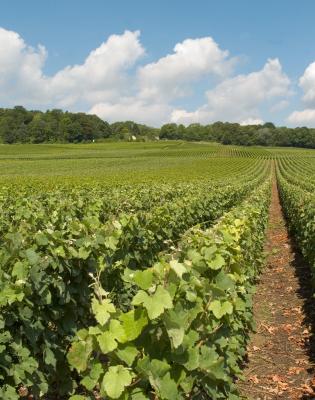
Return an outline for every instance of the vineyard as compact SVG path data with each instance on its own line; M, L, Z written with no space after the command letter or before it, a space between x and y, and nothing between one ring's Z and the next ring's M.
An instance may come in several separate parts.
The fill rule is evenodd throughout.
M106 143L74 145L0 145L0 225L1 235L0 258L0 398L5 400L30 399L60 399L83 400L116 399L125 400L226 399L241 399L237 381L243 377L244 360L255 324L252 309L254 291L265 264L265 244L272 187L277 188L290 232L315 277L315 150L226 146L212 143L162 142L156 143Z

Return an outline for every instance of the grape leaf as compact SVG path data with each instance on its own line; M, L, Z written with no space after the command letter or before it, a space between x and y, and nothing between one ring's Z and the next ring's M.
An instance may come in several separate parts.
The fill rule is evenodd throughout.
M76 368L79 372L86 371L88 359L92 351L92 342L89 340L86 341L78 341L73 343L70 349L67 357L70 364L71 365Z
M233 310L233 307L231 303L227 301L224 301L222 304L219 300L215 300L211 302L209 306L209 310L213 312L213 313L217 319L221 319L224 315L228 314L232 314Z
M122 314L119 318L122 323L123 328L126 335L127 340L131 341L132 340L136 339L141 333L143 329L147 324L148 323L148 319L145 310L137 309L136 310L132 310L126 313Z
M109 367L108 372L105 373L101 386L101 395L106 395L112 399L118 399L122 394L126 386L130 385L132 381L132 376L128 369L120 365L119 365Z
M136 271L134 274L134 281L140 288L145 290L149 289L152 284L153 278L153 270L151 269L147 269L143 271Z
M223 257L219 254L217 254L213 260L207 262L207 264L211 269L216 270L221 269L224 264L225 266L225 261Z
M105 324L108 320L110 317L110 313L114 313L116 311L114 306L109 299L105 299L100 303L95 297L92 301L92 310L96 319L101 325L105 325Z
M113 333L109 332L105 332L100 335L97 336L97 340L99 344L101 351L105 354L106 354L112 351L117 347L117 343L115 339L115 335Z
M134 297L132 303L134 305L138 305L142 304L147 309L148 315L151 320L156 318L160 316L165 310L165 309L169 309L173 307L172 299L168 291L159 285L156 291L151 297L145 291L139 291Z

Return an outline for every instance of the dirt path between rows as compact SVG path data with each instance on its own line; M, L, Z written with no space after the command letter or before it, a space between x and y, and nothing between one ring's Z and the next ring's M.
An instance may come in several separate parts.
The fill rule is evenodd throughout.
M248 358L245 368L245 381L238 384L242 395L251 400L288 399L315 399L314 359L314 334L315 304L310 283L310 270L295 247L291 240L286 226L279 199L276 182L274 179L265 250L267 254L266 266L257 286L257 291L254 297L254 316L256 323L256 332L252 336L248 349Z

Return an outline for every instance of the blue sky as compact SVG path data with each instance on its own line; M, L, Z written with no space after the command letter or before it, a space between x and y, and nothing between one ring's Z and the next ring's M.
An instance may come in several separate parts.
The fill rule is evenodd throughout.
M295 126L300 125L315 126L315 46L314 1L232 1L142 1L58 0L34 1L1 0L0 21L0 107L22 104L27 107L44 109L55 107L77 111L93 112L110 121L126 119L157 125L170 121L187 124L193 122L207 123L218 119L243 123L272 120L277 124Z

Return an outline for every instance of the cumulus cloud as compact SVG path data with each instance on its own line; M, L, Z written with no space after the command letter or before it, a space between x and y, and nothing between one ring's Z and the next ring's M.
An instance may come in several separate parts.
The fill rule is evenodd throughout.
M0 28L0 101L9 105L15 104L19 101L26 101L28 95L41 91L40 82L44 80L42 71L47 55L46 49L41 44L36 48L27 45L21 37L15 32Z
M90 52L81 64L67 66L51 76L45 75L43 71L48 54L44 46L31 47L15 32L0 28L0 101L3 106L13 106L18 104L34 108L63 108L72 111L88 111L110 121L130 119L157 126L170 121L187 124L194 122L209 123L217 120L256 123L263 120L259 112L263 106L274 107L290 94L290 81L283 71L278 59L268 60L262 70L245 75L232 76L237 57L232 57L227 50L223 50L211 37L187 39L175 45L173 52L153 62L143 65L138 64L146 52L140 41L140 31L126 31L122 34L109 36L100 46ZM216 85L205 92L206 103L192 112L174 105L180 99L187 98L188 105L190 96L194 93L194 85L205 83ZM301 86L306 88L312 85L313 70L310 66L301 80ZM309 93L304 97L313 98Z
M250 117L258 112L257 107L264 101L279 97L288 95L290 92L290 79L283 73L281 65L278 59L269 59L262 70L245 75L240 75L226 80L220 84L213 90L207 92L208 104L209 108L215 110L215 112L221 115L227 115L233 120L237 119L239 120Z
M240 125L263 125L264 123L265 122L261 119L247 118L249 119L244 120L240 122Z
M102 43L101 46L91 52L82 65L78 65L67 67L59 72L50 79L48 87L53 96L59 96L62 106L70 106L80 101L91 104L109 99L118 98L129 86L128 76L124 74L144 53L144 49L139 41L139 31L133 32L127 31L121 35L111 35L106 42ZM64 95L69 92L70 97Z
M304 109L306 110L299 111L295 111L289 115L288 120L288 122L294 125L299 126L307 126L314 127L315 125L315 109Z
M120 35L112 35L96 49L91 52L82 64L66 67L50 77L43 75L43 69L47 54L43 45L35 49L26 45L24 41L17 33L0 28L0 100L9 104L15 104L63 107L81 107L85 109L99 101L105 101L119 98L129 86L128 77L126 73L145 52L139 40L139 31L133 32L127 31Z
M206 107L207 106L205 106L191 112L184 109L176 109L172 111L170 121L174 123L188 125L195 122L204 123L208 120L209 120L209 113Z
M245 75L240 75L226 79L213 89L206 92L207 103L194 112L186 112L183 110L177 110L173 112L172 117L174 121L186 123L196 121L204 123L218 120L240 122L247 120L255 120L262 121L259 112L259 107L264 104L271 102L281 97L290 95L290 80L284 72L278 59L269 59L262 70Z
M304 93L303 100L306 104L315 108L315 62L312 62L306 69L302 77L300 78L299 83L300 87L303 89Z
M141 123L155 126L159 126L161 123L169 120L169 116L172 110L170 105L163 103L149 103L135 97L128 97L116 102L99 103L94 105L89 111L89 113L98 115L101 118L110 122L129 120L133 120Z
M299 80L299 85L302 89L304 93L302 99L305 109L299 111L295 111L291 113L287 119L288 122L293 125L302 126L315 127L315 61L307 67L302 76Z
M187 39L175 45L173 53L161 58L156 62L148 64L139 69L138 75L140 87L140 91L139 96L142 98L157 99L167 99L185 96L189 90L189 85L208 75L221 78L230 74L235 63L236 59L229 57L229 52L225 50L221 50L216 42L210 37L206 37L195 39Z
M210 36L205 38L187 39L175 45L173 53L161 58L155 62L144 65L138 69L136 79L137 89L134 95L114 103L103 102L95 105L91 108L90 112L95 113L105 119L111 120L135 119L140 122L157 125L170 120L172 111L171 101L177 98L186 96L190 94L192 84L207 76L210 76L216 79L221 79L231 73L237 58L231 58L228 51L221 50L216 42Z

